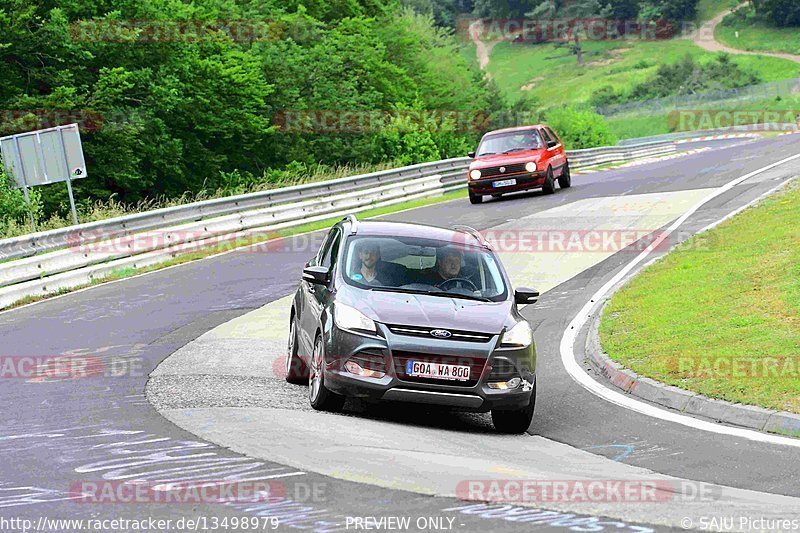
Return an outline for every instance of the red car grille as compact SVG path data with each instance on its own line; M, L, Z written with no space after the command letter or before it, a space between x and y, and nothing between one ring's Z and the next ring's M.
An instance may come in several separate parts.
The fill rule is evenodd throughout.
M479 169L481 172L481 177L490 177L503 176L511 174L515 174L525 172L525 163L517 163L515 164L504 165L495 167L490 167ZM501 168L506 169L501 173Z
M478 383L486 365L486 358L482 357L454 356L449 356L429 354L419 354L410 352L394 351L393 356L394 366L396 375L400 380L408 382L471 387ZM407 375L407 365L409 361L421 361L434 363L458 365L463 366L470 366L470 377L468 381L446 380L416 377Z

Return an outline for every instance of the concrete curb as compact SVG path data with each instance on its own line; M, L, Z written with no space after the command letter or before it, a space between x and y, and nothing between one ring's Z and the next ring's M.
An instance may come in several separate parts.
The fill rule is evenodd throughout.
M615 387L623 392L655 404L689 415L697 416L732 425L791 437L800 436L800 414L765 409L755 406L740 404L709 398L700 394L662 383L640 375L612 360L602 350L599 337L599 324L608 299L606 299L590 321L585 346L586 361L590 363L595 372L603 377Z

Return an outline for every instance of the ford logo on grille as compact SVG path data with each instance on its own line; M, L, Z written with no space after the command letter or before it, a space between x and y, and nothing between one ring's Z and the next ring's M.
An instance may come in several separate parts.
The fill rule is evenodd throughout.
M430 331L430 335L440 338L448 338L452 336L452 334L450 331L441 329L435 329Z

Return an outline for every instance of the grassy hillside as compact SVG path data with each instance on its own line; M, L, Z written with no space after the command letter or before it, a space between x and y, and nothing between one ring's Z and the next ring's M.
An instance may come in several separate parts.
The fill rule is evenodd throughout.
M757 51L785 53L800 55L800 28L778 28L763 22L753 20L733 14L725 18L721 24L717 26L715 33L715 39L730 47L749 51ZM738 30L739 36L735 36Z
M734 8L741 3L737 0L700 0L697 7L697 22L700 23L710 20L716 15L724 10Z
M495 46L492 52L489 70L502 92L511 99L518 98L527 92L539 98L544 105L567 104L587 101L595 90L607 85L620 89L644 82L654 74L660 64L676 62L688 53L702 63L712 60L715 54L701 49L687 39L639 42L586 42L587 64L584 68L578 67L574 56L566 54L565 49L550 44L536 45L523 45L504 42ZM733 61L741 67L755 72L766 82L796 77L800 76L800 64L784 59L754 56L734 56Z

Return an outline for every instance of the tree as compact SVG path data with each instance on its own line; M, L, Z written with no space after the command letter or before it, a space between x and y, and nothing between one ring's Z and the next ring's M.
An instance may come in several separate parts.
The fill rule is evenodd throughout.
M790 26L800 26L800 3L796 0L752 0L752 3L758 15L781 27Z

